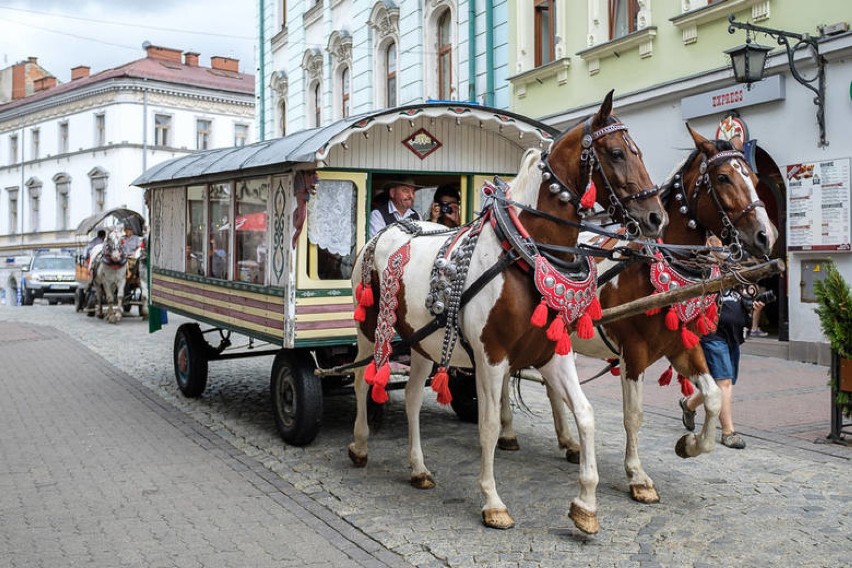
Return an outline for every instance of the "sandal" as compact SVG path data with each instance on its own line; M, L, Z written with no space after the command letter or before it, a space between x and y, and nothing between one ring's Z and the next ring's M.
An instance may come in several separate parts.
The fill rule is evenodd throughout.
M682 410L682 422L685 428L690 431L695 431L695 416L696 412L688 408L686 404L688 399L682 397L679 402L679 405Z
M735 449L744 449L746 446L745 442L737 432L733 432L729 434L722 434L721 443L727 447Z

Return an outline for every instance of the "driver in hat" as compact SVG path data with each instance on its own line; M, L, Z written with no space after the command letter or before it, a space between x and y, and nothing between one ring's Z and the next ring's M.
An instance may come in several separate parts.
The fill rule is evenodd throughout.
M416 184L411 176L403 179L388 182L383 187L389 198L387 202L381 204L370 213L370 238L385 226L405 219L420 220L420 216L413 208L415 191L422 186Z

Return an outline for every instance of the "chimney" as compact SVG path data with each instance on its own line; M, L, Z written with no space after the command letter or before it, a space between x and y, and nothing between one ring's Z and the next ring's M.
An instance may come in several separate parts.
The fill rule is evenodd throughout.
M152 45L145 46L147 58L159 60L170 61L180 64L182 59L180 50Z
M219 56L211 57L211 65L212 69L235 72L239 72L239 60L231 58Z
M90 67L81 65L82 66L77 66L71 69L71 79L72 81L88 77L90 74Z
M26 62L22 62L13 65L12 70L12 94L11 96L12 100L18 100L26 97Z
M199 53L195 52L188 52L190 51L184 53L184 65L192 67L198 67L199 63Z
M57 79L52 76L45 76L34 81L34 92L42 91L57 86Z

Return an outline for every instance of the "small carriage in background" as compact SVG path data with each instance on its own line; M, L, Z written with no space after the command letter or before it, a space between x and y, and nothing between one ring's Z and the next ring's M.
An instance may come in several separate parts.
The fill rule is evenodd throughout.
M115 230L121 231L125 227L131 227L135 236L144 237L145 220L143 215L133 210L122 208L116 208L94 214L82 220L75 231L75 239L77 246L76 265L75 269L76 273L77 288L75 298L75 307L78 312L84 312L89 316L94 316L96 311L95 291L91 283L89 267L89 244L97 235L100 230L108 232ZM122 303L124 313L128 314L135 305L138 315L145 319L148 313L146 271L146 250L141 246L132 257L127 259L127 274Z
M209 361L268 354L275 355L271 375L272 408L278 430L285 441L298 446L311 442L321 426L323 387L351 383L351 376L314 376L314 370L353 362L356 351L351 276L356 255L367 240L369 214L387 181L412 176L420 187L414 209L426 212L436 186L452 183L460 187L462 223L473 218L479 210L481 183L497 174L511 179L529 148L547 149L557 133L547 125L509 112L472 104L429 103L382 110L344 119L331 125L241 147L205 151L168 161L149 169L133 183L147 191L150 214L150 302L153 310L169 310L199 322L182 324L176 331L173 356L177 383L184 396L199 397L206 388ZM248 336L250 349L232 347L231 332ZM315 193L304 182L315 170L319 179ZM159 329L160 317L152 311L151 330ZM268 343L269 349L253 349L255 342Z

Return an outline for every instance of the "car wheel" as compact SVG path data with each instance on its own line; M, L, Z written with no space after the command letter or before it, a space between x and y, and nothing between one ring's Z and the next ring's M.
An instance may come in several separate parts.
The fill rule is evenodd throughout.
M182 324L176 332L174 344L174 367L177 384L182 393L189 398L198 398L206 388L208 375L208 361L207 354L208 346L197 324Z

